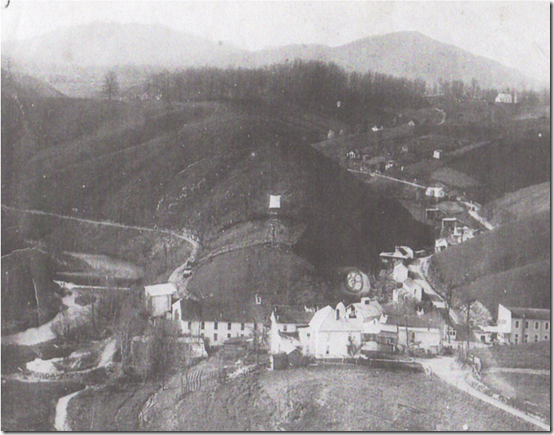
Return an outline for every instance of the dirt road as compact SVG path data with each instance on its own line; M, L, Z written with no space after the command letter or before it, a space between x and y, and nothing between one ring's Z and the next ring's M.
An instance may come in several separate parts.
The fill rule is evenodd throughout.
M2 209L29 214L48 216L66 220L71 220L83 223L94 224L92 225L115 227L140 231L169 235L186 241L192 245L194 253L200 249L199 242L188 236L174 232L169 230L152 228L136 226L104 221L98 221L87 219L68 216L36 210L19 209L12 207L1 205Z

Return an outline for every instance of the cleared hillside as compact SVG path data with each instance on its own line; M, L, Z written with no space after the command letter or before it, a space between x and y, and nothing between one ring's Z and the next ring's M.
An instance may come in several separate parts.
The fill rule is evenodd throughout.
M540 184L531 186L505 195L501 198L486 205L485 212L493 223L498 224L506 223L521 218L545 211L550 211L551 203L550 199L551 195L550 181Z
M89 135L73 137L70 130L66 141L62 136L57 146L38 147L27 124L27 140L36 146L27 147L30 159L18 158L20 178L10 185L14 206L152 227L156 225L179 230L183 227L196 230L206 242L218 237L219 230L244 221L267 217L268 194L282 194L282 216L309 226L298 244L297 251L318 264L375 266L379 252L400 243L421 246L430 244L429 233L424 226L417 224L399 204L373 194L357 179L310 148L308 144L324 132L329 120L312 115L300 116L293 111L275 110L263 105L239 106L208 103L191 103L167 107L155 113L138 110L143 118L131 123L124 114L134 109L122 104L123 115L107 128L99 116ZM48 124L44 109L23 118L22 123ZM25 142L5 143L6 148L17 155ZM110 102L92 101L90 110L96 113L98 105L104 104L104 111L112 110ZM68 98L67 111L73 111L75 102ZM42 237L55 228L41 227ZM57 113L64 110L56 106Z
M496 199L509 192L513 192L526 187L550 181L551 159L550 126L547 120L529 120L529 121L513 122L501 130L502 137L490 145L477 148L449 161L448 166L471 177L486 187L480 190L477 200L483 203Z
M95 101L66 99L66 105L48 100L27 103L42 106L40 110L15 112L8 122L23 126L23 135L3 141L3 147L11 152L17 169L6 184L11 195L3 200L15 208L37 209L62 215L179 231L186 229L198 235L203 245L199 264L187 289L197 295L207 309L239 307L252 302L255 294L263 294L268 303L322 303L341 293L330 284L340 267L357 266L367 271L378 269L378 254L399 244L408 244L416 249L432 244L430 229L415 221L399 203L371 192L361 181L309 146L324 135L334 120L294 106L278 107L257 103L182 103L157 107ZM3 232L46 244L49 249L103 255L131 262L145 271L145 283L160 282L189 258L190 247L155 234L145 235L129 230L103 229L57 218L11 213L12 224L17 230ZM247 246L237 246L233 232L251 222L260 222L260 228L267 228L269 194L281 195L281 209L278 216L286 241L277 236L277 246L271 246L271 236L264 230L249 233ZM74 110L82 111L88 122L82 130L62 127L74 118ZM42 125L50 138L43 146L34 133ZM62 118L50 124L51 113Z
M511 306L550 308L550 212L546 211L527 217L482 234L462 244L454 246L434 256L432 262L439 270L444 280L465 285L459 291L476 297L495 314L499 303Z
M255 305L255 294L260 297L265 308L270 307L274 304L296 305L325 303L332 296L330 284L320 276L312 265L299 256L287 249L264 246L258 246L220 255L207 262L202 262L188 283L187 290L201 300L204 308L209 307L211 311L219 309L227 314L238 313L246 307Z

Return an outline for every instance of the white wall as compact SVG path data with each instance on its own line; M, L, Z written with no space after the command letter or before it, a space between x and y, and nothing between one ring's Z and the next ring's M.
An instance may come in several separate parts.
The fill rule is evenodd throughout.
M204 321L204 326L202 329L202 321L197 320L193 321L181 320L180 325L181 329L184 334L189 334L193 336L200 336L208 338L210 345L221 345L230 338L243 337L249 337L253 335L254 329L254 322L231 322L231 326L229 330L229 322L224 322ZM263 332L263 324L257 322L256 329L259 333Z
M168 313L170 313L172 308L171 305L171 295L159 295L161 296L148 297L148 309L151 315L155 317L164 316Z
M317 331L314 335L314 344L313 342L314 355L318 358L342 358L349 357L348 351L349 337L352 336L356 345L361 345L361 331L347 332L349 331Z

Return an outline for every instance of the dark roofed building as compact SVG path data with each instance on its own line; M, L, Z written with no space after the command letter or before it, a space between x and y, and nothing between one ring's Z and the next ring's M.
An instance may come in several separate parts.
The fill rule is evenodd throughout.
M215 301L210 301L206 303L194 301L190 299L181 299L173 304L173 319L179 321L182 332L187 335L203 337L208 340L210 345L217 346L232 338L250 337L254 334L263 332L264 326L268 319L263 306L254 299L249 304L231 303L219 303Z
M305 309L297 307L286 306L280 305L274 306L273 315L275 316L275 320L279 323L284 324L307 325L310 322L314 315L314 311L309 311Z

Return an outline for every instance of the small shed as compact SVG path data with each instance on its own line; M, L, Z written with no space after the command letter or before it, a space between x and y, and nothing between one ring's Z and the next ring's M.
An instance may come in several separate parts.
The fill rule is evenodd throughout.
M287 368L289 364L288 362L288 358L286 353L281 353L279 354L273 354L270 356L270 360L271 370L282 370Z

